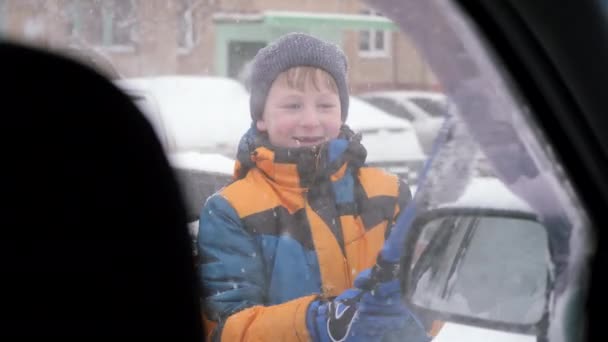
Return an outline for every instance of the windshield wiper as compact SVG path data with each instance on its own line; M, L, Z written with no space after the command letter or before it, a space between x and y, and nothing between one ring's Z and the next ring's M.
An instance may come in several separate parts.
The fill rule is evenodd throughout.
M451 266L449 271L443 288L441 294L441 298L446 298L448 292L448 288L451 282L451 278L459 267L461 262L466 254L468 247L477 228L479 220L479 218L473 218L469 223L466 229L465 234L461 242L457 253Z

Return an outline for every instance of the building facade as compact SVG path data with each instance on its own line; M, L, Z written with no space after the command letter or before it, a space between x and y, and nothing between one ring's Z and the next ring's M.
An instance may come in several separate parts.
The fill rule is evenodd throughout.
M28 42L54 50L79 50L93 53L105 60L101 69L113 68L122 77L134 77L156 75L181 74L225 76L243 80L246 76L248 63L258 50L281 35L293 31L306 32L334 42L342 47L349 59L349 79L351 90L355 93L367 90L386 89L439 89L437 81L406 35L398 31L393 23L369 9L360 1L334 0L315 1L311 0L286 1L274 0L0 0L0 30L5 38Z

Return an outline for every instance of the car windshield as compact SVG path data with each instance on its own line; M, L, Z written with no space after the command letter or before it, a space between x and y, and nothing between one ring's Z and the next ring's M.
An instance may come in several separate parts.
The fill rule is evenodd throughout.
M395 291L383 297L374 292L380 278L366 273L378 262L390 259L393 266L406 254L404 241L391 238L410 229L398 219L445 208L504 208L516 203L557 227L549 238L557 281L566 279L567 261L579 240L571 244L570 238L587 226L578 199L524 101L473 22L453 1L423 0L386 1L382 0L271 1L165 0L0 0L0 37L55 52L96 69L132 99L153 126L183 189L197 270L205 327L215 340L348 340L357 334L370 334L369 340L424 341L426 333L437 341L534 341L537 336L523 336L503 325L488 323L482 333L471 324L446 319L438 313L424 314L421 308L406 308L408 299ZM482 273L495 266L510 244L502 234L525 226L513 227L482 219L479 224L496 225L502 233L491 236L480 233L474 238L488 240L484 250L468 250L466 271ZM553 301L545 310L559 310L569 294L553 283L545 284ZM487 294L483 301L492 302L492 284L460 284L468 290ZM533 326L535 330L559 329L563 315L547 312L552 324ZM511 255L514 263L526 263L527 255ZM438 247L435 262L441 262L444 252ZM423 243L432 245L434 233ZM392 277L405 277L399 270Z
M414 97L409 99L425 111L430 115L434 117L442 117L446 115L447 107L443 101L425 98L418 98Z
M413 114L409 112L407 108L401 105L396 101L392 99L370 97L365 100L379 108L393 115L406 119L410 121L415 121L415 118Z

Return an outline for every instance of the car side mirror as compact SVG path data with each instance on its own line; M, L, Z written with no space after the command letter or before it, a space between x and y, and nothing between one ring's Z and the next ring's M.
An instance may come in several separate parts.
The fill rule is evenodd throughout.
M493 329L539 335L543 334L543 321L546 317L552 280L552 267L547 230L537 219L534 214L512 210L468 208L441 208L425 212L416 219L409 236L402 267L405 297L414 310L420 311L437 320L453 322Z

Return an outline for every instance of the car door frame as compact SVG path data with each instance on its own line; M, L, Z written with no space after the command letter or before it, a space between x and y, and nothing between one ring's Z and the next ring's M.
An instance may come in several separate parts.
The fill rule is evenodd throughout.
M602 89L608 84L608 70L605 66L608 55L607 5L591 0L556 4L550 0L521 1L517 0L440 0L417 4L395 0L366 0L373 6L377 6L404 31L418 37L418 43L423 44L424 40L440 38L433 32L442 32L440 27L431 32L424 26L433 22L417 20L414 13L420 7L437 7L439 3L447 4L460 10L481 38L500 67L503 75L509 75L509 83L528 106L524 110L532 118L550 146L550 152L560 163L563 173L577 194L594 233L595 249L591 269L599 270L606 261L606 249L602 248L605 235L599 228L603 226L608 208L608 184L602 172L608 168L608 137L602 135L608 128ZM598 313L605 309L599 304L604 296L602 292L608 285L595 271L590 273L588 293L581 293L581 286L567 312L568 318L561 317L562 331L567 331L566 340L580 340L585 325L587 337L601 336L603 321ZM425 56L437 62L439 57L434 55L432 50ZM587 275L589 265L585 264L578 269ZM450 40L433 43L452 47ZM585 310L590 314L584 323L581 318ZM580 282L586 279L568 279L570 283ZM450 58L458 58L458 48ZM435 73L450 72L444 68Z
M541 0L529 1L507 0L495 1L473 0L456 1L475 23L493 49L520 92L524 96L530 107L529 113L539 125L564 169L565 174L577 192L592 223L597 247L605 241L605 233L598 228L605 225L608 208L608 183L604 175L608 167L608 136L600 134L608 130L605 100L601 91L608 82L608 69L604 66L608 57L608 10L598 1L564 2L557 6L554 1ZM586 336L591 340L593 336L602 336L602 323L598 313L605 309L601 305L607 283L597 272L591 272L587 297L579 308L587 312ZM591 268L598 271L607 262L606 250L598 247ZM575 320L571 320L570 336L574 338L578 335ZM566 21L574 13L580 13L575 23ZM578 312L570 312L575 317Z

